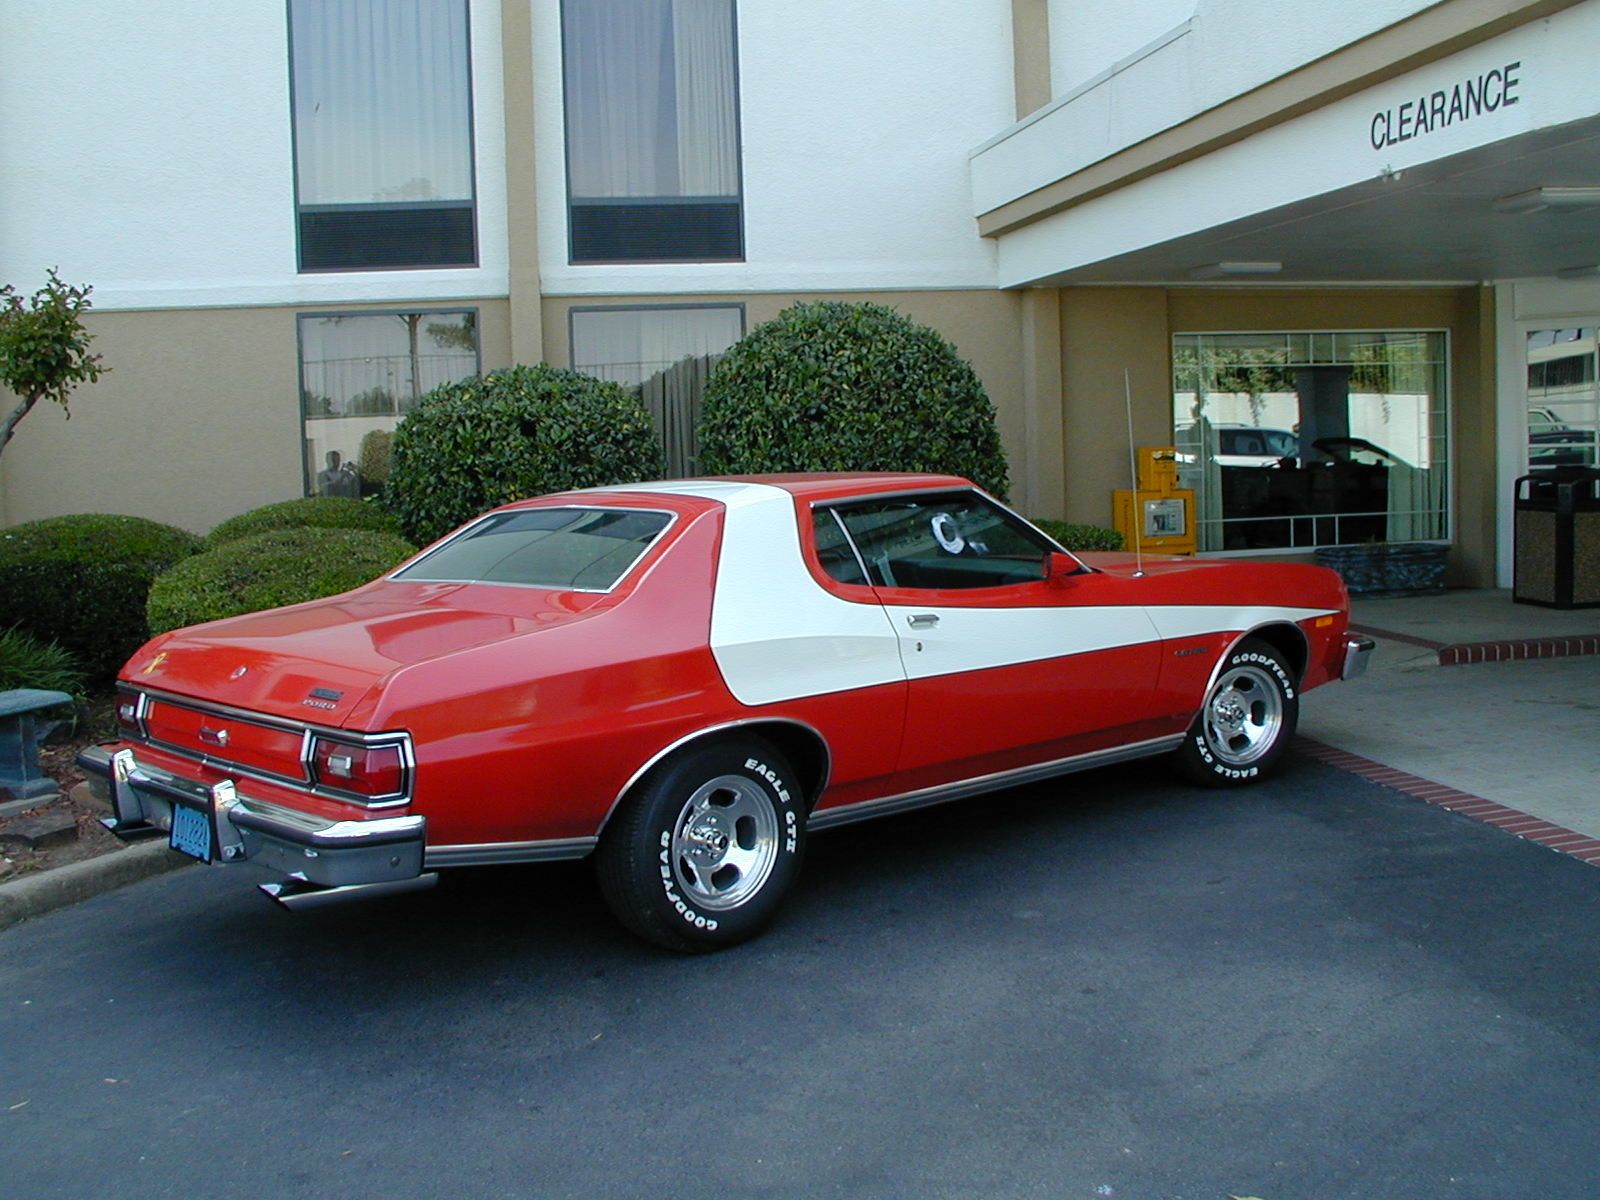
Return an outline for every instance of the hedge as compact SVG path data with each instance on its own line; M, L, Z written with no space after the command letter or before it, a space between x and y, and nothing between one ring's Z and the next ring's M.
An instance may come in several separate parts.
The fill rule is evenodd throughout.
M426 395L399 424L392 445L392 463L382 502L399 518L404 534L420 544L428 543L490 508L525 497L566 490L658 478L664 470L661 450L650 418L638 398L620 386L571 371L540 365L518 367L439 387Z
M993 406L973 369L940 334L886 307L868 303L819 302L796 305L751 332L722 356L708 381L699 436L701 467L710 474L809 471L931 471L965 476L1002 498L1008 490L1008 474Z
M201 549L201 538L184 530L142 518L107 514L81 514L34 521L0 532L0 610L21 629L40 639L58 644L72 653L93 681L109 679L149 636L146 614L147 597L155 577Z
M208 549L255 534L279 529L307 527L357 529L400 536L399 523L393 515L373 504L346 497L308 497L265 505L224 521L211 530L205 540Z
M1069 550L1098 551L1116 551L1124 549L1124 539L1122 534L1115 530L1088 524L1072 523L1047 519L1033 519L1034 524Z
M157 579L149 594L148 613L150 629L155 633L250 612L321 598L353 589L383 574L414 552L414 546L393 535L364 530L304 527L263 532L226 543L180 563Z

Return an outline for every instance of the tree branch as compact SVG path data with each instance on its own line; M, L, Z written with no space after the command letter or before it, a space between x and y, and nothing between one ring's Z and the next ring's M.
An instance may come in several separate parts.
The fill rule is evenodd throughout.
M0 426L0 450L12 439L15 426L25 417L38 401L41 394L36 392L25 397L11 413Z

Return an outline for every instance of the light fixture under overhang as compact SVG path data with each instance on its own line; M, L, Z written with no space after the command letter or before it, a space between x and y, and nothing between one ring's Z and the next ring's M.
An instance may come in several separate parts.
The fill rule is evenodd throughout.
M1580 266L1571 266L1559 269L1556 273L1557 277L1564 280L1586 279L1600 276L1600 263Z
M1274 275L1282 272L1283 264L1277 261L1224 261L1194 268L1189 273L1192 279L1242 278Z
M1496 212L1508 214L1531 213L1553 208L1562 209L1600 206L1600 186L1549 186L1536 188L1496 199L1492 205Z

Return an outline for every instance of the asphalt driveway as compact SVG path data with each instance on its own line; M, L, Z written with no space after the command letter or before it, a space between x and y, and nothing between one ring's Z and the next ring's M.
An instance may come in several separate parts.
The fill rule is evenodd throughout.
M1592 1197L1599 1177L1600 870L1303 759L1277 781L1243 792L1208 793L1173 784L1157 764L1117 768L819 836L786 917L764 940L708 958L673 958L632 941L610 921L580 864L465 874L432 894L293 915L274 910L235 872L192 868L0 932L0 1196L156 1196L1147 1197Z

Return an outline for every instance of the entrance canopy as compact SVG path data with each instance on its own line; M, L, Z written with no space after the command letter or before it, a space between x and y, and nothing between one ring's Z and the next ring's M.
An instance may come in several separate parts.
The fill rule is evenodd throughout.
M1039 149L1068 139L1085 117L1074 100L1016 128L973 153L972 170L980 230L998 239L999 285L1266 283L1470 282L1600 272L1600 104L1590 48L1600 43L1600 4L1583 2L1352 92L1335 87L1263 117L1262 95L1242 96L1240 126L1228 134L1225 114L1216 109L1066 175ZM1118 180L1115 159L1132 164ZM1186 133L1192 125L1210 141Z

